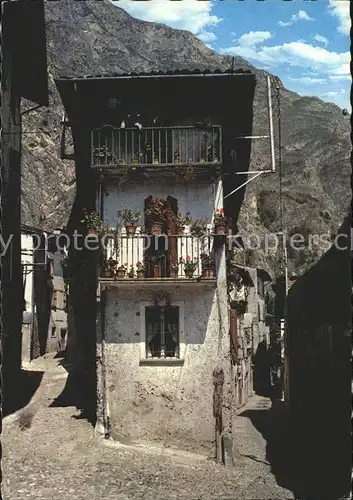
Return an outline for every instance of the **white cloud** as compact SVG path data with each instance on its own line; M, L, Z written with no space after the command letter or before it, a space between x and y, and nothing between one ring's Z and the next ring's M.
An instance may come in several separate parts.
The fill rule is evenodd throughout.
M222 49L221 52L233 55L238 55L244 58L264 64L273 67L280 65L285 65L310 70L328 75L349 75L350 51L340 53L328 51L327 49L299 41L295 41L276 46L248 47L240 45Z
M246 33L239 37L238 42L241 46L246 47L252 47L269 39L272 38L272 34L268 31L251 31L247 33Z
M329 78L332 81L351 81L352 78L351 75L330 75Z
M178 1L162 0L145 1L125 0L118 0L116 5L126 11L134 17L151 22L163 23L175 28L187 30L195 34L203 33L208 27L217 25L222 19L212 14L213 3L196 0L183 0L182 3Z
M292 81L306 85L310 85L321 84L327 83L327 79L323 78L319 78L313 77L315 78L309 77L299 77L297 78L289 77L288 80Z
M336 91L331 91L323 93L322 96L327 97L331 97L345 94L346 92L345 88L340 90Z
M279 20L278 25L283 27L286 26L290 26L296 22L297 22L301 20L310 21L314 20L313 18L308 15L306 11L302 10L298 10L300 11L296 14L293 14L289 21L283 22L285 21L280 21Z
M216 40L217 38L217 36L212 32L205 31L203 32L202 32L197 35L200 40L206 43L207 42L211 42Z
M325 46L326 47L329 43L328 39L325 37L319 34L317 34L312 38L316 41L324 44Z
M345 35L349 35L351 26L350 13L350 4L349 0L329 0L329 11L331 15L338 18L339 26L338 24L337 31Z

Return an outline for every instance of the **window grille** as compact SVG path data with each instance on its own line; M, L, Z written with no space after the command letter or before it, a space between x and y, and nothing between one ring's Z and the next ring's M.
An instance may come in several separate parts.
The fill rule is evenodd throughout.
M149 306L145 308L146 331L146 356L151 358L180 358L179 329L179 306L167 306L163 307L155 306Z

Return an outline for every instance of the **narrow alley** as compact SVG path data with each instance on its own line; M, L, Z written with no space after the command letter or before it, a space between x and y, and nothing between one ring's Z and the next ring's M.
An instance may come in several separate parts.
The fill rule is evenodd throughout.
M264 437L271 426L270 400L254 396L235 419L239 453L235 470L230 470L216 464L211 458L166 448L159 448L146 445L133 446L100 439L94 435L93 428L74 406L66 406L63 400L57 399L64 389L68 374L62 363L62 359L47 355L28 364L23 374L38 385L29 402L19 402L17 406L27 404L4 417L3 446L3 494L6 500L34 499L38 500L101 499L127 499L131 498L178 499L186 498L195 499L286 499L294 498L292 493L278 485L267 460L267 444Z

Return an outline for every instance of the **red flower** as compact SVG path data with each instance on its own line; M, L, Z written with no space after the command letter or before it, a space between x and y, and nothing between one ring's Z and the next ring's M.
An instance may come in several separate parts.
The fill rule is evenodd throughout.
M222 216L224 214L224 210L222 207L220 210L219 208L219 212Z
M186 261L190 261L191 260L190 256L187 256L186 259Z

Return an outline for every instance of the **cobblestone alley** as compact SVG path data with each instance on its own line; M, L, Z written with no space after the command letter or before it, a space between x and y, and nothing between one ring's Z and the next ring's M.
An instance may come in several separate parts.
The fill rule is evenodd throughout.
M269 400L254 396L236 419L239 456L234 470L228 470L216 464L208 457L148 446L135 447L98 439L94 434L92 426L84 418L78 418L79 411L73 406L52 406L53 401L62 393L67 377L67 372L61 365L59 360L48 355L33 362L25 369L30 376L42 375L40 385L27 405L5 417L3 436L3 500L34 499L38 500L135 499L143 498L150 499L288 499L295 498L292 492L278 485L267 460L266 441L263 436L252 423L251 413L267 418L271 415Z

